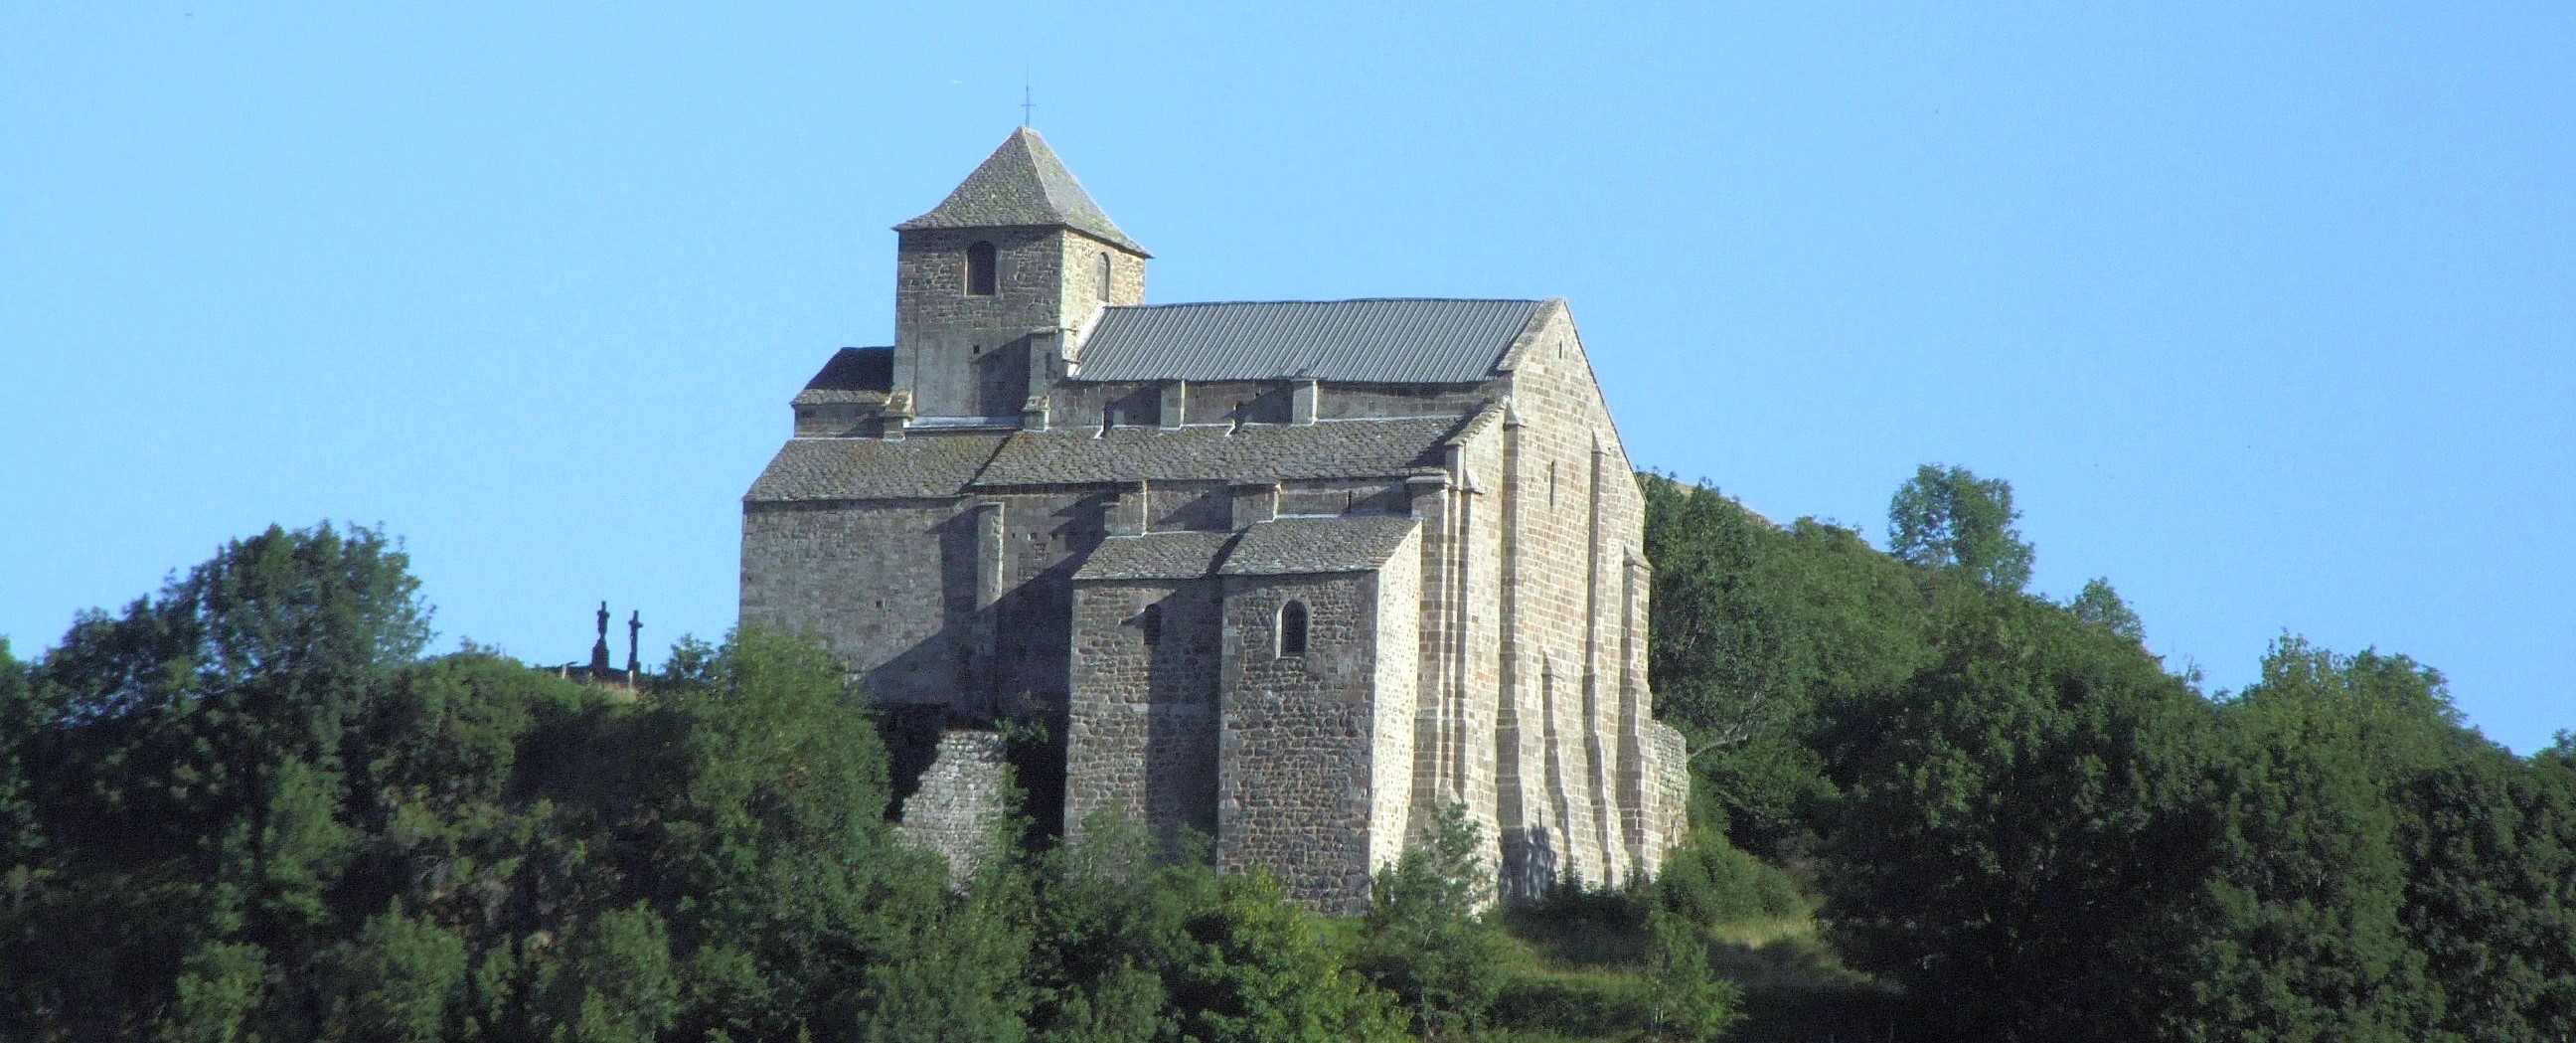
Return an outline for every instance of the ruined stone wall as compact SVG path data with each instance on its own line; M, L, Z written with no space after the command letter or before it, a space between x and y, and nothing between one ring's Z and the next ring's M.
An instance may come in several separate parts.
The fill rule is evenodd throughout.
M1377 578L1376 574L1316 577L1228 577L1225 582L1217 860L1225 871L1265 868L1279 880L1288 897L1312 908L1348 915L1366 907L1373 852L1370 824L1378 811L1370 783L1376 746ZM1303 600L1311 615L1307 654L1287 658L1276 655L1278 612L1292 598Z
M908 842L942 856L948 862L950 886L962 888L992 854L997 829L1008 810L1004 797L1008 787L1007 743L995 732L960 730L941 735L930 766L921 776L919 788L904 801L897 833Z
M1087 820L1101 811L1129 816L1169 843L1188 830L1211 840L1217 833L1218 702L1223 627L1220 582L1206 580L1083 582L1074 591L1072 638L1074 650L1069 708L1065 818L1068 838L1078 839Z

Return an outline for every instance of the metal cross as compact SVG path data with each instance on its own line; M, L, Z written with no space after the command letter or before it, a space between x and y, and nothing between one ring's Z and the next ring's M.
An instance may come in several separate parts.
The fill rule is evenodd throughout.
M1031 116L1034 106L1031 96L1030 85L1024 80L1023 118L1022 127L1029 127L1031 120Z

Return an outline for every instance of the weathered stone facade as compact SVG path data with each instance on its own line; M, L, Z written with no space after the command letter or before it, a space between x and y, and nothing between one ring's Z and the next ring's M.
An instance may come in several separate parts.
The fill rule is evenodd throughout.
M1008 809L1003 803L1008 786L1007 743L999 734L987 731L952 731L938 739L931 761L918 779L918 788L903 801L899 830L908 840L948 856L951 884L962 886L991 856Z
M1021 778L1028 793L1061 803L1069 834L1099 813L1128 814L1168 839L1201 834L1221 867L1271 871L1300 901L1336 911L1365 904L1369 875L1395 858L1434 808L1459 802L1482 828L1508 896L1533 896L1569 874L1605 884L1652 872L1683 826L1683 752L1679 735L1653 718L1645 674L1648 566L1642 556L1642 497L1562 301L1385 300L1143 306L1144 251L1111 224L1035 135L1022 129L934 211L899 226L896 344L840 351L795 400L795 434L745 496L743 622L819 634L883 702L942 709L959 729L1025 719L1047 724L1061 778ZM962 857L940 829L916 825L924 840Z

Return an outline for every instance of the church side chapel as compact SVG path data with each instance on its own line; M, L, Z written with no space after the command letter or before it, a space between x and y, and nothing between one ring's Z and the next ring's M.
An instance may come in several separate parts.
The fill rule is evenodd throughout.
M1100 812L1125 813L1169 840L1194 832L1221 869L1267 869L1297 901L1331 913L1365 908L1371 873L1392 862L1440 808L1459 804L1478 826L1506 899L1531 899L1562 878L1611 885L1653 872L1684 828L1685 752L1679 733L1651 717L1642 498L1564 301L1423 299L1146 304L1147 251L1113 224L1036 132L1018 128L937 207L898 226L894 344L839 350L793 400L794 431L743 499L742 623L820 635L903 727L891 727L905 830L966 868L999 801L1006 722L1042 725L1046 754L1020 760L1020 784L1075 836Z

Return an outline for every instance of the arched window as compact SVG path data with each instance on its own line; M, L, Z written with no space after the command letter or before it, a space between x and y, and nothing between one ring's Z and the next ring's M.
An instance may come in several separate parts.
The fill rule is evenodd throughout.
M1303 601L1292 599L1284 604L1279 612L1277 632L1278 642L1278 656L1283 657L1300 657L1306 653L1308 640L1309 620L1308 610Z
M1139 618L1139 624L1144 644L1149 648L1155 647L1160 643L1163 620L1163 606L1159 603L1145 607Z
M966 293L971 296L991 296L997 294L997 249L989 242L980 241L971 245L966 252L967 266Z
M1101 303L1105 305L1112 302L1112 262L1109 254L1104 251L1097 255L1097 294Z

